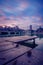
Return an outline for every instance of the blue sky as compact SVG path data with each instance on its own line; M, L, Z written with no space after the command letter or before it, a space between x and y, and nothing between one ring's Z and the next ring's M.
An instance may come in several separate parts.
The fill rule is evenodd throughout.
M43 0L0 0L0 25L5 26L5 25L10 26L12 26L12 23L15 27L17 25L21 28L27 29L29 26L29 25L33 25L33 29L35 29L40 26L42 26L43 28Z

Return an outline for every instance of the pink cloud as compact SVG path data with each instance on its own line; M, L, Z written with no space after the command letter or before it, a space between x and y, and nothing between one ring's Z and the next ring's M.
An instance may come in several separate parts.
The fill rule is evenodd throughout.
M1 9L0 11L0 15L5 15L5 14Z
M20 17L20 16L17 16L17 17L11 16L9 17L10 18L10 20L5 20L6 16L1 17L2 20L0 21L0 24L3 24L3 25L9 25L9 26L12 26L12 24L14 24L14 26L18 25L20 28L23 28L26 29L29 25L33 25L33 28L36 27L38 25L39 26L43 24L39 20L37 21L37 20L35 21L33 18L35 18L36 19L37 17L34 16L34 17L29 17L28 16L26 17L26 16ZM12 19L15 18L16 20ZM40 19L40 17L38 17ZM39 24L39 25L38 24Z
M32 20L33 19L40 21L41 19L41 17L32 16Z
M13 8L10 6L5 7L10 10Z
M29 5L27 2L19 2L18 6L15 8L14 9L16 12L25 10Z
M5 16L1 16L0 19L1 22L3 20L7 17Z
M20 3L20 6L18 6L22 9L24 9L28 7L28 4L24 2Z
M9 17L10 20L14 20L15 17L13 15Z

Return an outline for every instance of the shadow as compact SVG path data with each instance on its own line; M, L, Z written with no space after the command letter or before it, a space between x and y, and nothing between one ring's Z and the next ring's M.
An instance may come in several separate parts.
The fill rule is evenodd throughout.
M0 58L0 60L6 60L6 58Z
M18 48L19 46L19 44L17 44L15 48Z
M34 44L36 45L29 43L25 43L24 41L22 42L18 42L18 44L26 46L32 48L36 48L34 47L38 46L38 44Z
M27 56L30 57L32 56L32 54L31 50L27 52Z
M16 59L13 63L13 65L17 65L17 61Z

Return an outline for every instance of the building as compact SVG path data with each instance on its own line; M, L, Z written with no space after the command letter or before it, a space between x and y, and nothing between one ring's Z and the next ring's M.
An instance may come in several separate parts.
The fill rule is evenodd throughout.
M41 27L39 27L36 31L37 34L43 34L43 28Z

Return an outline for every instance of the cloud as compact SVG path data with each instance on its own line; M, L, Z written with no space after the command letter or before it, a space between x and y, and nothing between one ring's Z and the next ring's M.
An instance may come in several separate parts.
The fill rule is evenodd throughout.
M18 7L16 8L21 11L25 10L28 6L28 3L24 2L20 2L22 3L19 3Z
M1 1L2 2L0 6L0 10L1 8L0 13L0 26L1 24L5 25L3 24L9 25L7 24L11 25L12 24L17 25L22 28L25 28L25 30L27 26L32 25L33 25L33 29L36 25L36 28L38 24L38 26L43 24L43 20L42 15L43 17L42 13L43 15L42 10L42 8L39 2L38 4L35 0L34 2L31 0L27 1L29 0L4 0L3 2Z
M37 21L41 21L41 17L36 16L38 17L34 16L32 16L32 19Z
M0 16L0 22L4 20L6 17L7 16Z
M4 16L5 14L0 8L0 16Z
M27 2L19 1L18 3L18 0L16 4L13 3L13 0L12 3L10 1L9 5L4 4L4 6L2 6L2 10L7 13L18 14L19 14L27 8L29 4ZM10 5L13 4L13 6Z
M25 16L21 17L17 16L19 17L9 16L9 19L7 21L7 17L3 17L1 18L2 20L1 19L0 23L4 25L4 24L12 26L11 25L13 24L19 26L21 28L27 29L29 27L27 26L33 25L33 29L37 28L37 26L41 26L42 24L40 21L40 17L31 16L33 17L26 16L28 17ZM38 21L36 20L38 17Z

